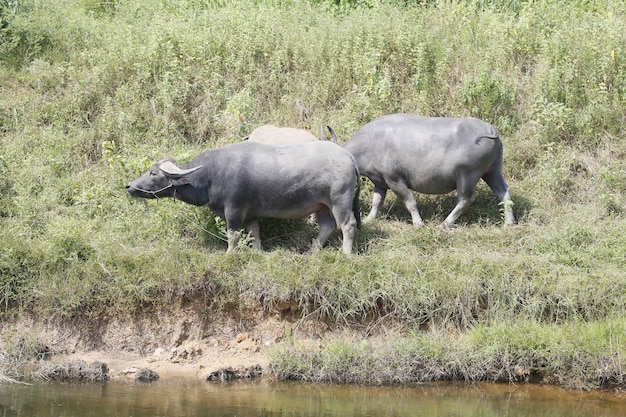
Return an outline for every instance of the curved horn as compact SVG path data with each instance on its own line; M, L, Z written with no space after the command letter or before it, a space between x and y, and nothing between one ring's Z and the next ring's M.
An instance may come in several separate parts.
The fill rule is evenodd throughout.
M159 168L166 174L171 177L178 178L182 176L187 175L201 168L203 165L188 169L181 169L171 161L165 161L159 165Z

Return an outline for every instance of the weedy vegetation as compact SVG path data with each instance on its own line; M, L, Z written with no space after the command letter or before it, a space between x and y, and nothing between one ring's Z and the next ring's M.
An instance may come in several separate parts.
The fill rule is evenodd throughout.
M624 1L492 0L240 0L139 0L130 2L93 0L0 0L0 321L3 327L24 313L59 320L91 322L104 315L133 315L139 309L196 296L216 313L255 299L262 310L288 300L298 304L302 320L321 320L336 328L359 328L379 335L390 329L383 339L329 340L314 348L289 337L272 349L272 370L280 377L329 382L386 383L449 379L509 381L543 379L578 388L624 387L626 340L626 9ZM504 145L504 174L510 186L518 225L505 229L497 199L486 186L479 186L477 199L452 231L436 229L454 205L456 196L416 196L427 227L415 230L403 206L390 195L381 217L358 232L355 256L340 256L339 233L320 252L306 253L316 228L303 221L261 221L265 253L243 247L234 255L225 255L224 225L209 211L171 200L143 201L127 198L124 185L166 155L184 163L203 150L235 142L263 123L305 128L317 135L322 124L332 126L342 143L371 118L396 111L435 116L478 117L499 127ZM24 350L37 351L37 341L0 343L2 362ZM370 209L371 184L364 182L362 211ZM7 378L17 375L3 366Z

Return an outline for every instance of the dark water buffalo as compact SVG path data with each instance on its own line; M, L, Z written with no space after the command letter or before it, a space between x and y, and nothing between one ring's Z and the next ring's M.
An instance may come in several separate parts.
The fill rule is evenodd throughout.
M505 225L515 223L508 186L502 175L502 146L497 129L488 123L472 118L421 117L408 114L392 114L377 118L361 128L342 146L356 158L360 174L367 177L375 184L372 208L366 220L374 218L384 200L387 190L391 189L404 203L411 215L413 224L418 227L423 225L415 200L410 190L428 194L443 194L456 189L458 194L457 205L444 221L443 226L450 227L474 200L477 182L482 178L504 203Z
M315 141L319 139L308 131L303 129L287 127L280 127L268 124L255 128L244 140L268 144L282 145L283 144L298 144ZM337 143L336 135L330 126L327 126L333 143ZM323 127L321 130L321 140L326 140Z
M226 221L228 237L228 252L235 249L239 239L239 230L245 226L252 234L255 248L261 249L258 217L294 219L316 213L321 228L313 245L322 247L338 224L343 234L343 252L351 254L355 230L360 224L358 200L359 192L359 176L353 156L338 145L328 142L317 141L298 145L269 145L243 142L204 152L187 164L179 165L168 159L158 162L146 173L125 187L131 196L146 198L172 197L197 206L207 206Z

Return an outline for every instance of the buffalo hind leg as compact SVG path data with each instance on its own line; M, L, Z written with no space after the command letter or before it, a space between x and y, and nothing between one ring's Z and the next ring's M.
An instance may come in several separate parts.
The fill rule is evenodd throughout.
M440 227L444 228L448 228L453 227L456 221L461 214L472 204L475 199L475 192L470 195L463 195L459 193L457 204L450 214L449 214Z
M342 250L345 255L350 255L352 252L353 244L355 235L356 223L356 219L354 224L346 224L341 226L342 232Z
M259 224L258 219L254 218L247 224L246 228L251 234L253 238L253 248L256 250L261 251L262 249L260 234L260 228Z
M364 222L368 222L375 219L378 213L380 207L383 203L386 195L387 189L375 186L372 200L372 206L370 212L364 220Z
M353 246L357 225L357 221L352 210L349 200L346 204L334 204L332 213L336 223L338 223L342 231L342 249L345 255L351 255Z
M330 211L328 207L324 207L317 211L317 217L319 225L319 232L317 237L313 240L312 251L321 248L326 242L335 229L336 227L336 222Z
M500 170L494 171L485 174L482 178L499 198L503 205L505 225L507 226L515 224L515 219L512 208L513 204L510 194L509 188Z
M479 179L461 177L461 178L457 180L457 204L440 227L447 228L453 227L456 221L459 217L475 200L476 185Z

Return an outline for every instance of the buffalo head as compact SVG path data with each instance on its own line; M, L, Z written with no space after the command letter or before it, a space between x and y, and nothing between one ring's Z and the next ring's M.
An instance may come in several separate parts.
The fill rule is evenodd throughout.
M145 173L127 185L126 190L131 196L152 199L152 198L171 197L175 196L175 188L184 185L188 183L187 175L196 171L202 167L202 165L195 167L186 169L182 169L175 164L172 160L166 159L156 163Z

